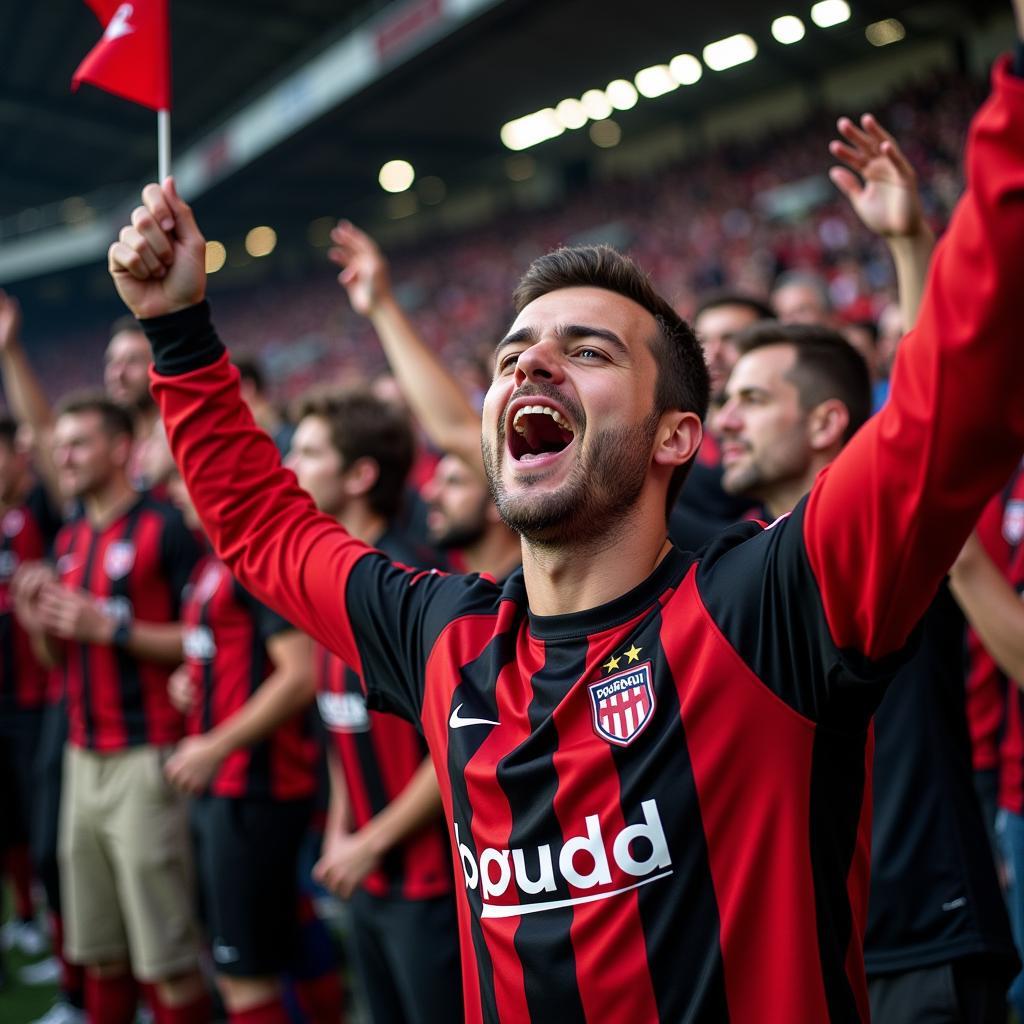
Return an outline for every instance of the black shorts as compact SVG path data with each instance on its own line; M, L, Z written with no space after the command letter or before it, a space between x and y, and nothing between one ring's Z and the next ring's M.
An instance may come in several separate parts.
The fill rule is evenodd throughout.
M0 717L0 849L30 843L31 809L33 805L33 769L39 738L42 710L15 712Z
M456 909L453 895L423 900L407 900L375 897L360 888L351 898L352 925L350 938L353 963L373 1024L437 1024L464 1020Z
M276 975L288 970L295 955L298 938L298 854L312 808L308 801L285 801L207 796L194 800L192 816L199 881L200 913L207 930L216 972L230 976L253 977Z
M1006 997L1007 986L1005 961L999 958L976 954L945 963L869 979L871 1019L874 1024L1005 1024L1007 1018Z

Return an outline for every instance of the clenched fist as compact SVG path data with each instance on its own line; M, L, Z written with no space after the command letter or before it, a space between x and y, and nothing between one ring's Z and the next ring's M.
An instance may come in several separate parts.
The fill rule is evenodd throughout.
M190 207L178 196L173 178L168 177L161 186L152 182L142 190L142 204L132 212L130 225L126 225L108 251L108 267L120 297L137 318L149 318L175 312L195 304L204 299L206 282L205 261L205 240L199 230Z

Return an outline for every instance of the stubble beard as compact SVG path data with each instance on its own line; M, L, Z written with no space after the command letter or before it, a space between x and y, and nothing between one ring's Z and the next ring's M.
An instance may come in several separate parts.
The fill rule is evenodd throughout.
M487 439L482 440L483 460L491 494L500 515L507 526L532 544L540 546L561 546L592 543L615 529L633 510L646 482L652 445L661 413L655 410L640 423L595 431L588 451L584 453L585 421L577 418L578 429L576 462L566 482L555 491L531 497L529 488L543 479L542 475L525 478L526 492L513 497L508 494L502 482L499 453L506 450L504 424L499 420L496 447Z

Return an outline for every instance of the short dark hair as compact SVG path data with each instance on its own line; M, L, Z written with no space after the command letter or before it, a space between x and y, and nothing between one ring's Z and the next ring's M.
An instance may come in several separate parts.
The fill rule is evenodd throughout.
M513 293L514 308L517 314L530 303L548 293L572 287L592 287L614 292L632 300L652 314L659 327L658 334L651 341L651 349L658 367L655 401L659 414L669 410L693 411L703 420L707 414L710 384L702 349L691 327L655 289L648 275L630 259L608 245L562 247L532 261ZM676 469L669 486L668 508L674 504L692 464L692 459Z
M693 317L694 321L705 312L714 309L727 306L737 306L750 310L755 316L756 320L763 320L774 319L774 313L768 302L751 294L738 291L720 289L702 295L698 300L695 312Z
M839 332L823 326L765 321L753 324L737 334L735 342L741 357L760 348L776 345L790 345L796 352L796 362L786 377L796 386L802 407L808 410L829 399L837 399L845 405L849 414L849 422L843 438L845 444L869 418L872 411L872 391L869 371L866 361Z
M237 369L242 380L249 381L259 394L264 394L266 387L266 380L263 368L259 360L255 357L243 354L232 355L232 363Z
M367 495L368 502L375 513L390 521L400 512L406 481L413 464L415 442L409 419L402 411L379 399L365 388L358 388L333 396L308 400L302 405L300 417L315 416L321 418L328 424L332 446L339 452L343 467L349 467L361 458L372 458L378 467L378 478Z
M115 320L111 325L109 335L110 340L116 335L123 332L130 332L145 333L143 328L139 321L134 317L130 315L123 315Z
M56 410L56 416L70 415L95 414L100 418L103 429L111 437L122 435L132 440L135 435L134 422L131 412L125 407L113 401L100 392L79 392L68 396L61 401Z
M9 415L5 414L0 414L0 442L13 450L15 446L18 429L18 425L15 419Z

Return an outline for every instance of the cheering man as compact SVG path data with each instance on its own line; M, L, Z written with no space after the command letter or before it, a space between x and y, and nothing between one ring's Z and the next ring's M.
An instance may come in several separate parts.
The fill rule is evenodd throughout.
M474 1021L864 1021L869 1016L862 951L868 864L868 728L900 651L991 492L1008 476L1024 445L1024 408L1015 395L1024 360L1018 336L1017 295L1024 259L1024 85L1004 63L972 131L967 194L938 250L917 326L901 345L890 402L844 450L790 515L770 529L741 523L698 556L681 554L666 541L665 515L699 443L709 387L694 335L630 262L605 247L561 250L534 261L516 292L517 319L498 345L496 373L484 407L482 449L502 517L523 536L523 569L505 582L409 571L351 537L300 490L248 413L205 303L204 238L171 181L144 189L144 204L110 250L110 268L123 300L145 324L155 355L154 389L177 460L215 547L246 587L341 656L367 682L368 703L419 722L432 754L463 889L458 907L467 1019Z

